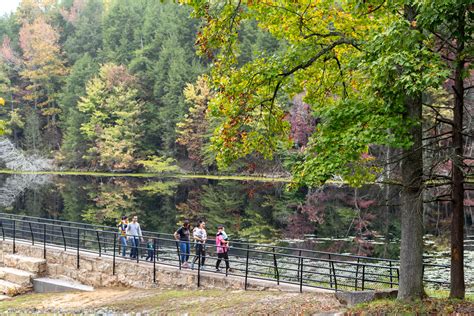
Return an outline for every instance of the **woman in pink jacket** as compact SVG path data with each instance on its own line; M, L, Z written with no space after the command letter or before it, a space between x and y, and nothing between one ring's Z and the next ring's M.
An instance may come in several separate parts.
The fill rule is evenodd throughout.
M216 272L220 272L222 270L218 269L223 258L224 259L226 266L226 271L230 270L229 269L229 264L228 251L229 249L228 242L225 237L224 228L223 224L218 226L218 231L216 235L216 243L218 260L216 262Z

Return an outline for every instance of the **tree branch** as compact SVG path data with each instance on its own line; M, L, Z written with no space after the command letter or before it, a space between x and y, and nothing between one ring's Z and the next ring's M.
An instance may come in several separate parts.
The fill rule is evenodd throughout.
M322 56L326 54L336 47L345 44L350 45L357 49L359 49L356 41L352 39L344 38L342 38L337 40L329 45L323 48L315 55L307 61L306 62L295 67L288 71L278 74L278 76L285 77L289 76L296 72L296 71L308 68L310 66L318 59Z

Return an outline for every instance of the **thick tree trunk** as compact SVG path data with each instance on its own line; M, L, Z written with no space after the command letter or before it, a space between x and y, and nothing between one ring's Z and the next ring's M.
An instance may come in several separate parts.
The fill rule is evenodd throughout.
M411 126L411 132L413 139L413 144L410 149L405 149L403 153L404 158L401 164L402 181L403 187L401 194L401 237L400 260L400 273L398 299L409 300L423 297L424 292L423 287L423 216L422 185L423 170L422 149L422 128L421 123ZM422 108L421 95L414 97L407 97L405 102L406 110L406 119L413 122L421 122Z
M398 299L409 300L420 298L424 295L423 282L423 201L422 196L423 190L422 186L423 182L422 128L422 100L421 93L414 95L405 95L405 118L407 122L411 122L410 133L412 136L412 146L403 150L403 159L401 163L402 182L401 203L401 235L400 258L400 271ZM404 9L405 18L409 21L414 29L417 12L413 6L406 5Z
M463 57L464 51L464 10L460 10L459 16L458 35L454 76L454 99L453 122L453 142L454 156L452 160L452 210L451 233L451 279L450 298L464 298L465 294L464 269L463 263L464 245L464 175L462 170L464 149L462 133L463 127L464 93L463 71L465 62Z

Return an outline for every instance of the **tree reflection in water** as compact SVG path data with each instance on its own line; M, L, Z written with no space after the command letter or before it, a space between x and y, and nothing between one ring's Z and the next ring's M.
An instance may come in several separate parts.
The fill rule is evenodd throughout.
M148 179L117 177L56 176L22 175L0 175L0 210L6 212L113 226L121 215L138 215L143 229L171 233L184 218L190 219L193 223L202 218L208 223L208 232L212 237L218 224L223 224L231 238L263 243L274 243L327 251L344 252L371 256L398 257L400 229L399 224L398 193L393 187L388 201L384 186L368 185L358 189L332 185L312 190L304 189L289 192L282 183L246 181L200 179L152 178ZM444 226L450 212L440 214L435 207L426 213L427 233L444 234L449 230Z

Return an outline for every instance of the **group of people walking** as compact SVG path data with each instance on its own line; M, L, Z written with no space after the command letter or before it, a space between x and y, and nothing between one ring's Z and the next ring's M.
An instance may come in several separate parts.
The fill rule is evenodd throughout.
M206 243L208 238L206 228L206 224L203 220L199 220L197 227L194 228L192 232L192 237L195 242L195 256L191 264L191 269L194 269L195 264L199 259L202 270L205 266L206 254ZM190 239L191 233L189 220L184 220L183 224L174 234L175 239L179 242L180 260L183 268L189 268L190 248ZM220 265L223 259L225 261L226 271L230 269L228 256L229 246L228 238L225 232L225 228L222 224L217 227L216 240L216 248L217 258L215 268L217 272L220 272Z
M138 217L135 215L130 223L127 216L123 216L117 226L119 230L119 236L122 255L124 258L126 255L127 248L130 244L130 257L135 258L139 257L139 252L140 242L143 243L144 241L141 228L138 222ZM198 225L192 230L192 238L195 243L195 255L190 267L193 269L198 259L201 269L205 269L206 253L206 243L208 238L205 221L199 220ZM174 237L179 243L180 260L182 268L189 268L189 259L191 255L191 226L189 220L184 220L182 226L174 233ZM229 241L223 225L218 225L215 239L217 258L215 268L217 272L220 272L220 263L224 260L226 269L226 273L230 269L228 253L229 251ZM147 252L146 260L154 261L155 257L155 246L152 239L148 239L146 244Z
M130 255L131 258L136 258L139 256L139 252L140 242L144 242L141 228L138 222L138 218L136 215L132 217L132 222L129 222L127 216L122 216L121 220L117 226L119 229L120 243L122 254L125 258L128 244L130 243L131 248ZM147 251L147 255L146 260L154 261L155 251L154 243L152 239L148 239L146 245Z

